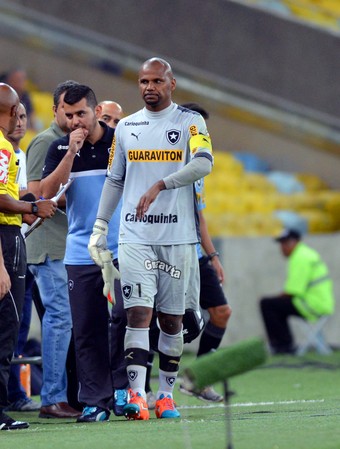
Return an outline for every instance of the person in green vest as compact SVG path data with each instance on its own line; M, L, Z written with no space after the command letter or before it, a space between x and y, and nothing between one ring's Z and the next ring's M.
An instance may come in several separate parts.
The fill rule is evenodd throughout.
M301 234L293 229L286 229L274 240L280 244L282 254L287 258L287 274L283 292L277 296L261 298L260 303L260 308L272 354L295 354L294 342L288 321L289 316L297 316L310 321L316 321L320 316L333 314L335 304L333 292L333 285L327 265L322 259L318 252L301 241Z

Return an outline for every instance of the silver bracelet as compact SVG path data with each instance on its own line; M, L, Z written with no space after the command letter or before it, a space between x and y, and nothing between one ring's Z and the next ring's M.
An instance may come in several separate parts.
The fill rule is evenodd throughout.
M212 260L215 256L219 257L220 255L218 251L216 251L211 253L207 256L209 260Z

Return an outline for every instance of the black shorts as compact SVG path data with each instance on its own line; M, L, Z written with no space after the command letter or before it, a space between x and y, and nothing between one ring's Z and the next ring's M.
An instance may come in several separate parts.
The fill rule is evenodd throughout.
M227 304L228 302L215 270L207 257L205 255L199 259L200 275L200 305L204 310L209 308Z

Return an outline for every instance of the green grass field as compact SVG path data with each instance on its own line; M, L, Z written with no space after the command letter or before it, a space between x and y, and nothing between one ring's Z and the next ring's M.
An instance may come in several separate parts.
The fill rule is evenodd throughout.
M231 438L234 449L340 449L340 352L338 351L328 356L320 356L311 353L304 357L270 357L266 364L252 371L230 379L229 388L236 393L231 397L229 412L231 417ZM112 415L109 423L77 424L70 420L43 420L38 418L38 413L10 413L13 418L30 421L30 428L26 430L7 432L0 432L0 449L7 449L150 449L214 449L227 448L227 427L226 410L223 404L210 404L182 394L176 390L175 398L182 416L176 420L157 420L152 411L150 421L128 421L124 418L118 418ZM185 355L182 366L189 364L194 355ZM222 392L222 385L216 384L216 389Z

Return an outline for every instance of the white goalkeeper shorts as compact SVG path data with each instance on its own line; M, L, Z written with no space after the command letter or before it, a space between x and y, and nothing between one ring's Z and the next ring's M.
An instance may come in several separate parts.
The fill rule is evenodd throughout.
M119 267L121 275L121 285L125 308L127 309L135 306L156 307L156 310L167 314L184 315L185 308L189 307L198 310L200 284L198 259L195 244L170 245L166 246L133 244L119 243L118 253Z

